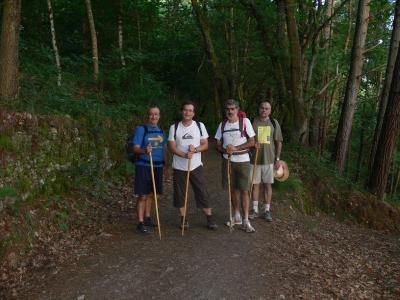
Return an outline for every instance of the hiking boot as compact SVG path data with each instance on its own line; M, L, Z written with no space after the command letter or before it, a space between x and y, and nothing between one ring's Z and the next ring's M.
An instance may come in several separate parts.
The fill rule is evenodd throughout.
M141 222L137 225L136 230L142 234L146 234L148 233L148 229L146 227L143 222Z
M207 228L210 230L216 230L218 227L214 219L213 215L209 215L211 216L207 216Z
M270 210L269 211L265 211L264 215L263 213L263 218L268 222L272 222L272 214Z
M259 216L258 211L254 210L254 208L252 209L251 210L249 214L249 219L253 219L258 217Z
M253 228L249 221L246 222L246 220L243 224L242 229L243 230L247 233L254 233L255 231L254 226Z
M186 218L185 217L185 221L184 228L186 229L190 228L189 227L188 219ZM180 218L180 222L179 226L181 230L182 229L183 217L182 215Z
M240 215L238 216L236 216L232 218L232 222L233 222L232 226L237 225L242 225L242 219ZM230 222L231 222L230 220L226 222L225 225L229 227L231 226Z
M145 217L144 220L144 225L148 227L157 227L157 224L153 222L152 218L150 217Z

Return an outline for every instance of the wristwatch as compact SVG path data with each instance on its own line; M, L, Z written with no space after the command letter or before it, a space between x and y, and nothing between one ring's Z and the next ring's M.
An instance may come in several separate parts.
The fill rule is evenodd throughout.
M278 157L276 157L275 160L278 161L281 159Z

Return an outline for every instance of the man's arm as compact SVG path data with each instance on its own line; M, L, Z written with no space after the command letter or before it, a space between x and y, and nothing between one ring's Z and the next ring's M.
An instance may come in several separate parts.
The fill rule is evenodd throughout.
M152 152L152 147L150 142L145 148L141 148L141 146L139 145L134 145L133 148L134 153L138 155L143 154L147 154L151 152Z
M282 142L280 141L275 140L275 155L274 168L277 169L279 168L280 164L279 159L280 161L280 157L282 146Z
M281 151L282 147L282 142L280 141L275 141L275 159L280 158Z
M192 158L192 156L193 152L188 152L186 153L178 149L177 144L176 146L176 141L170 141L168 142L169 146L169 150L170 149L173 154L174 152L174 154L184 158Z
M236 146L231 145L231 144L227 146L226 151L228 154L232 154L232 153L237 151L246 150L250 148L254 147L254 137L250 137L247 142L240 145Z
M192 152L197 153L205 151L209 150L208 149L208 140L207 138L205 139L201 139L200 141L200 145L196 147L195 147L192 145L189 146L189 151Z
M221 141L217 139L217 142L216 147L218 152L222 154L226 153L225 152L225 150L223 148L222 143Z

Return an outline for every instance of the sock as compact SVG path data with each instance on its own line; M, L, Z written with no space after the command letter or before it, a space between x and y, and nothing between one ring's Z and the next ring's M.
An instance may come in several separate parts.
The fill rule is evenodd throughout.
M256 212L258 212L258 203L260 202L256 201L253 201L253 210Z
M270 209L270 204L266 204L265 207L265 211L269 211Z

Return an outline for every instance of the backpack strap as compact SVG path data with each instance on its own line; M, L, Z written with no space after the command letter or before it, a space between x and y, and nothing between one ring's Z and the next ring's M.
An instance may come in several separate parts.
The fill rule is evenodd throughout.
M144 127L145 132L144 132L142 140L141 147L145 146L144 144L146 135L147 135L149 131L147 125L143 124L140 124L142 125L138 125Z
M246 127L246 123L244 119L244 117L239 117L239 128L241 133L241 137L246 137L247 140L249 137L247 133Z
M174 139L176 142L176 135L178 127L180 121L176 121L174 124Z
M179 124L180 121L176 121L174 124L174 139L176 142L176 134ZM200 138L203 134L200 122L196 120L193 121L195 121L198 128L200 132Z
M203 136L203 132L202 131L200 122L197 120L195 120L195 121L200 132L200 137Z
M276 132L276 123L277 125L276 121L277 123L276 119L272 118L271 117L271 122L274 130L273 134L273 138L275 142Z
M221 124L221 136L220 140L223 145L223 135L225 132L225 128L227 121L227 119L224 119Z

